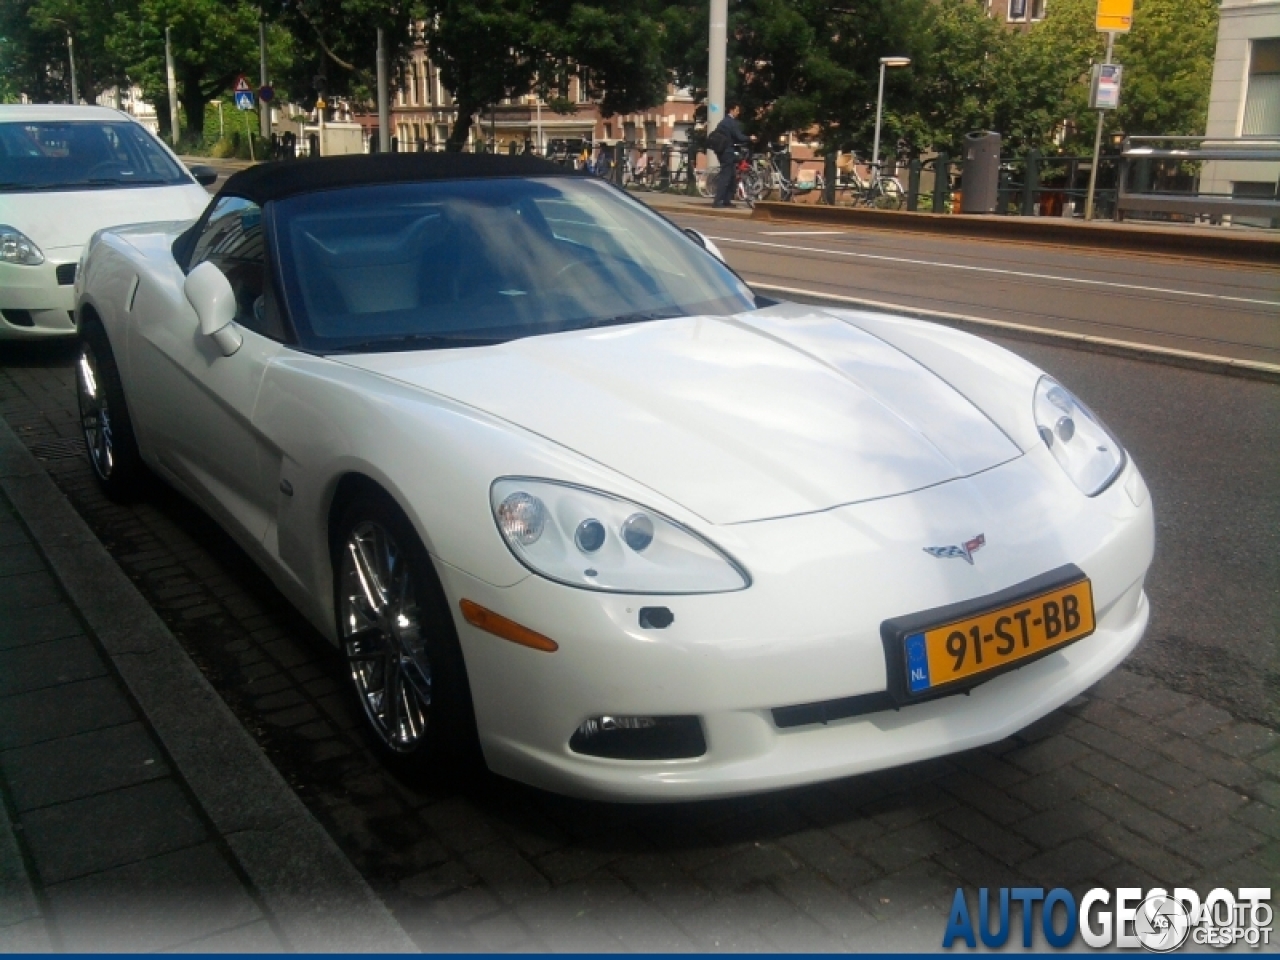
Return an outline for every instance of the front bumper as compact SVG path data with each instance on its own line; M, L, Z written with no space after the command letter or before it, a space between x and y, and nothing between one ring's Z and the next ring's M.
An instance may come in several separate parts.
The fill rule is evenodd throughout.
M452 605L465 597L555 639L561 648L553 655L520 647L479 631L456 616L470 677L481 743L492 771L557 792L609 800L676 801L777 789L857 774L955 752L1004 738L1071 699L1110 671L1138 644L1150 614L1142 585L1154 549L1151 504L1133 464L1098 498L1081 497L1046 451L1036 451L979 476L903 496L804 516L705 531L753 572L754 586L740 593L681 597L645 597L590 593L531 577L510 588L496 588L448 566L440 570ZM773 709L883 692L888 679L879 625L885 619L989 594L1066 563L1079 565L1093 583L1097 626L1094 635L960 695L820 724L779 727ZM586 718L601 715L700 716L708 745L704 756L686 760L636 761L583 756L569 749L568 740ZM924 553L923 546L948 543L983 532L987 543L973 565ZM638 609L668 606L676 619L663 631L639 627Z
M35 266L0 263L0 339L38 339L75 336L76 331L75 316L74 269L80 253L80 248L45 250L46 262ZM66 282L60 282L59 267Z

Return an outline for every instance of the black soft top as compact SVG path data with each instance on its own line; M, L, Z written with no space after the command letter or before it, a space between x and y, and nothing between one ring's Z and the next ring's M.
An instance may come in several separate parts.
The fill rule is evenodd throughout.
M439 180L514 177L581 176L572 169L537 157L458 153L397 153L370 155L354 155L264 163L233 174L220 189L218 196L230 195L247 199L261 206L267 202L296 195L362 185Z

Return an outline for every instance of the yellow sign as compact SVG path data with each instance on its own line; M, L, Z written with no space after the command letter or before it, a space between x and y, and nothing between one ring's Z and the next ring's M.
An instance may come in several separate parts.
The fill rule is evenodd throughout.
M1134 0L1098 0L1096 19L1096 27L1098 31L1128 33L1132 27Z
M325 100L321 99L316 100L316 108L322 110L327 108L327 104Z

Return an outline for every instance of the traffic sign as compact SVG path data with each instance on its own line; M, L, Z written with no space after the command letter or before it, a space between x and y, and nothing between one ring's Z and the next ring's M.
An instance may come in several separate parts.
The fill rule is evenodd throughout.
M1130 31L1133 18L1134 0L1098 0L1096 19L1096 30L1103 32L1115 32L1126 33Z
M255 109L255 96L252 91L244 90L245 91L237 90L234 94L235 107L240 110L247 111Z
M237 80L234 89L235 93L252 91L244 75L240 75Z
M274 91L272 87L268 85L264 85L258 89L258 97L264 102L268 103L274 99Z

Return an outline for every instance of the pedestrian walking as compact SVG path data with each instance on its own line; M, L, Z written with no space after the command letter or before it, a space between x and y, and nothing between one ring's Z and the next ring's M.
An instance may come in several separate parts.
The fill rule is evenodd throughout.
M736 191L737 183L737 147L748 143L749 139L743 130L738 120L741 112L741 104L734 104L708 138L708 145L717 156L720 166L715 195L712 206L721 208L733 206L732 200Z

